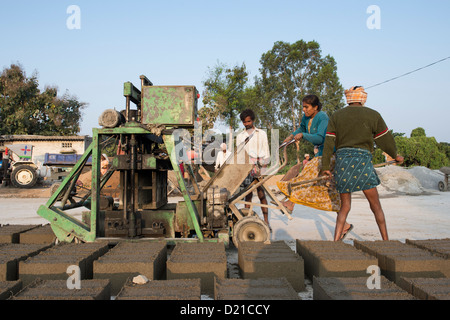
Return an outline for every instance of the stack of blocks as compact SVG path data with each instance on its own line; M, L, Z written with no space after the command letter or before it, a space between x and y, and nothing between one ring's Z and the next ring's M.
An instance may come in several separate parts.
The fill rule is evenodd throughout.
M67 280L48 280L36 279L11 298L13 300L110 300L110 293L109 280L81 280L80 285L80 289L71 289L67 287Z
M164 279L166 270L167 251L166 242L121 242L93 263L93 279L109 279L111 282L111 291L112 295L116 295L125 283L128 278L139 275L143 275L150 280Z
M269 244L265 244L261 242L246 242L240 243L238 253L238 262L241 272L243 279L276 278L285 277L296 291L301 291L305 290L304 277L304 260L297 254L283 241L277 241Z
M343 242L319 241L308 241L296 240L298 254L302 256L305 262L305 273L311 280L314 277L368 277L367 270L369 266L377 265L377 259L357 249L351 245Z
M450 260L445 259L430 252L419 248L396 240L386 241L359 241L355 240L354 245L355 247L376 257L382 274L392 281L398 283L401 277L415 278L414 277L441 278L450 277Z
M130 278L127 281L116 297L116 300L201 300L201 290L200 279L188 279L166 280L156 280L150 281L144 284L134 284Z
M80 275L81 279L92 279L93 269L93 261L108 251L108 244L97 243L71 244L64 244L52 247L42 252L19 263L19 277L23 282L24 286L28 285L34 280L38 278L52 280L68 280L67 268L70 266L78 266L80 269Z
M201 243L178 243L175 247L167 261L167 280L178 279L201 279L201 292L207 294L212 294L214 290L214 278L226 278L227 274L227 261L224 243L205 242Z

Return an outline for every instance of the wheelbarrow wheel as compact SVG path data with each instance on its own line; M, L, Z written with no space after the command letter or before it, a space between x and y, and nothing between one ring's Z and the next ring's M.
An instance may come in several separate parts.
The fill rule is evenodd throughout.
M270 241L270 232L269 228L265 222L256 216L247 216L238 221L237 222L234 227L233 234L233 242L236 248L238 248L240 243L249 241L256 242L266 242L266 243Z

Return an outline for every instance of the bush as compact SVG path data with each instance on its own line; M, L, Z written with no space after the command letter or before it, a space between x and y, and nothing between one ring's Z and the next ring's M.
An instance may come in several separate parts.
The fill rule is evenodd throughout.
M423 166L432 169L439 169L440 167L449 165L449 160L446 155L439 149L437 141L434 137L427 137L423 135L412 135L411 138L401 137L396 137L395 139L399 153L404 157L404 166Z

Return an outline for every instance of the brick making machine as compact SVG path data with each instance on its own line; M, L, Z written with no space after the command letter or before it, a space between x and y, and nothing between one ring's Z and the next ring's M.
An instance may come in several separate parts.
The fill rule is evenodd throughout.
M62 242L93 242L100 238L112 238L140 240L164 239L168 241L222 241L228 244L231 238L237 247L241 241L270 241L269 227L252 210L253 206L264 206L258 203L245 203L244 197L261 185L277 205L264 205L270 208L280 210L290 218L289 213L271 191L264 186L264 182L279 171L287 162L280 163L280 157L276 156L276 164L270 168L266 175L259 177L247 188L242 189L241 184L253 168L254 164L236 161L245 151L244 146L238 146L223 166L201 187L196 183L195 164L183 161L183 154L186 150L186 138L181 134L194 130L197 117L197 102L199 95L195 86L154 86L146 76L140 76L141 88L137 89L131 82L124 83L125 109L119 112L113 109L106 109L99 118L100 128L93 128L93 142L65 179L54 192L47 202L38 209L37 214L48 220L58 240ZM109 169L103 175L101 171L101 158L104 145L113 141L117 149L115 156L111 157ZM116 200L103 194L102 189L114 173L120 176L119 184L120 194ZM175 203L168 201L168 172L175 176L183 199ZM91 162L91 180L89 188L78 189L79 179L89 158ZM72 209L85 207L81 220L71 213ZM180 167L181 162L190 177L189 187ZM250 204L250 209L237 208L243 204Z

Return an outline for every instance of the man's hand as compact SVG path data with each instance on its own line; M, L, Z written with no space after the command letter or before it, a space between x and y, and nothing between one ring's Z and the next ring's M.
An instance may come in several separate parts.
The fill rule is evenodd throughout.
M288 136L283 142L284 143L291 141L291 140L295 138L294 137L292 134Z
M300 141L303 137L303 133L299 133L295 135L294 138L296 141Z
M332 177L332 174L330 170L324 170L326 171L322 171L322 175L325 176L327 176L327 180L328 179Z
M395 159L396 163L398 164L402 164L404 160L404 157L400 156L402 155L397 155Z

